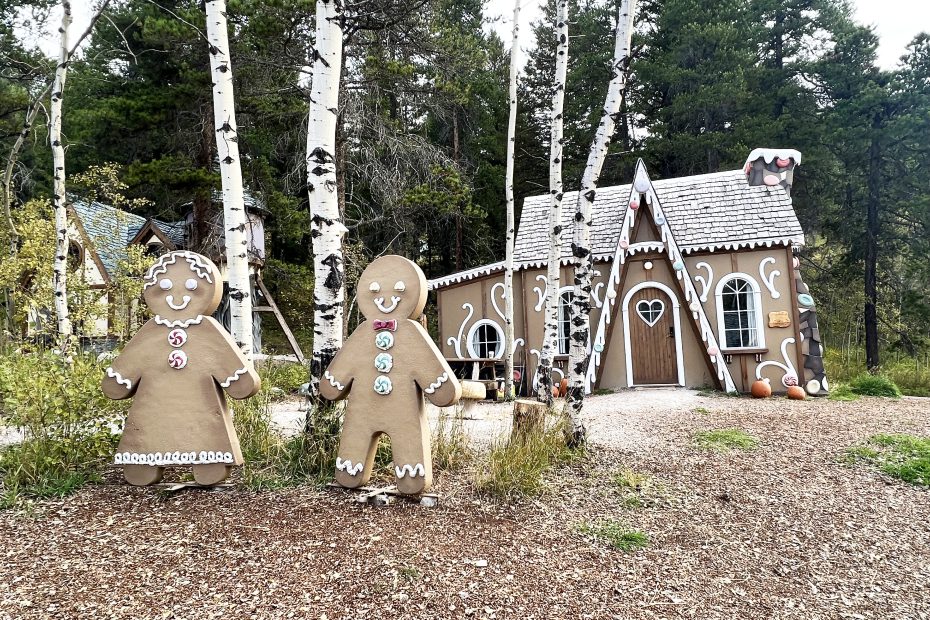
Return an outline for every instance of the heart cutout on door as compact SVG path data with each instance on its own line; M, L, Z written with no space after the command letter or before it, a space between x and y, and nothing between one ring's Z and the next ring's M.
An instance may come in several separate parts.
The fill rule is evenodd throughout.
M641 300L636 305L636 310L641 319L650 327L654 326L661 318L665 309L664 301L657 299L651 300Z

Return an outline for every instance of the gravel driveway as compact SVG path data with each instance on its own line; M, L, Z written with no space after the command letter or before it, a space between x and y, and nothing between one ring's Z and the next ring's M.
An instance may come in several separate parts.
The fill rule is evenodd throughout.
M923 399L800 402L709 397L681 391L631 392L590 399L586 406L593 447L588 459L550 475L548 494L536 500L509 505L474 496L465 474L440 476L436 486L443 498L436 509L400 503L384 508L360 507L344 492L299 488L261 493L244 491L187 491L166 497L154 491L104 483L62 500L44 503L28 515L0 512L0 618L566 618L930 618L930 491L891 480L870 469L840 462L844 449L879 431L930 435L930 403ZM626 553L577 533L579 524L611 519L648 535L647 547ZM759 439L756 450L723 453L696 448L691 439L696 430L739 428ZM611 479L624 468L647 476L639 491L618 488ZM475 427L507 417L488 406Z

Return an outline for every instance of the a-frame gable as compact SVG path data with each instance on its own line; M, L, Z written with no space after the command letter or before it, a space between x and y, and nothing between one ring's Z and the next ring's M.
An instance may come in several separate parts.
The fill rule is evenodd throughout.
M623 218L610 276L607 281L607 291L597 330L591 346L591 355L586 377L586 391L590 392L596 383L602 355L606 350L611 322L617 319L617 300L627 257L640 251L661 252L670 263L675 274L679 290L692 317L696 331L703 343L708 361L715 372L720 387L728 392L736 391L736 387L730 374L681 253L652 182L646 170L644 162L640 159L637 163L633 182ZM660 235L660 240L653 242L635 243L631 241L636 218L650 216ZM631 343L624 343L628 348Z

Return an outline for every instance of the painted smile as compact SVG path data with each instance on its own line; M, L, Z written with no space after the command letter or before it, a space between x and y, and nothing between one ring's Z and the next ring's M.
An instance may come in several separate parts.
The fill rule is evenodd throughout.
M384 306L384 298L375 298L374 301L375 304L380 311L386 314L393 312L396 308L401 298L397 296L392 296L391 298L392 302L390 306Z
M169 307L173 310L182 310L186 308L191 301L191 297L187 295L182 296L183 302L179 304L174 304L174 297L171 295L167 295L165 300Z

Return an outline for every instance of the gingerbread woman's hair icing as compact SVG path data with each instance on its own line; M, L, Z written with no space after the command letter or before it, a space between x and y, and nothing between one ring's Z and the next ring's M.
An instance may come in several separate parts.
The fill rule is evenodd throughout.
M370 477L380 434L390 436L398 490L403 493L415 494L429 489L432 479L430 436L425 410L424 397L437 406L449 406L461 397L461 386L447 363L425 330L416 319L421 315L426 303L427 288L425 276L416 264L400 256L385 256L374 260L364 271L358 284L358 305L366 319L347 340L324 374L320 387L323 397L332 400L348 398L335 475L339 484L352 488L365 484Z

